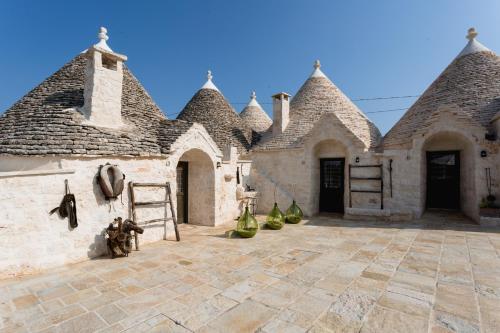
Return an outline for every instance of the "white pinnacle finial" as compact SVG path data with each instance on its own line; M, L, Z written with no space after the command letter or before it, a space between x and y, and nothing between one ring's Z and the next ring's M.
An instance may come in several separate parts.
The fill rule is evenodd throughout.
M214 90L219 91L217 87L216 87L212 81L213 76L211 70L208 70L207 73L207 81L202 87L202 89L210 89Z
M107 29L104 27L100 27L100 29L98 35L99 41L95 46L105 50L109 52L113 52L109 46L107 44L107 40L109 40L109 38L107 34Z
M104 40L106 41L110 38L107 35L107 29L104 27L100 27L100 31L98 35L98 37L100 40Z
M488 51L492 52L488 48L481 44L476 38L478 34L474 27L472 27L468 29L468 33L466 37L469 40L467 44L462 50L456 58L459 58L466 55L475 53L480 52Z
M468 29L468 33L466 37L467 39L471 41L475 39L478 34L475 29L476 28L472 27Z
M312 75L311 73L311 77L326 77L324 73L320 70L321 65L319 60L316 60L314 63L314 69Z
M252 91L250 96L250 100L248 104L246 105L249 106L255 106L261 108L260 104L257 102L256 97L256 92L254 91Z

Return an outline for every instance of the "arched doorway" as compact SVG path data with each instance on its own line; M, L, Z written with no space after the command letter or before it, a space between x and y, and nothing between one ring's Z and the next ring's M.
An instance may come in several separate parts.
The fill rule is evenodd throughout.
M348 163L348 155L346 147L340 142L336 140L325 140L316 144L313 149L312 160L312 199L315 212L343 213L346 201L346 166Z
M428 209L434 208L439 209L445 209L460 210L469 216L474 216L477 209L475 185L474 149L472 143L465 137L461 134L449 131L436 133L425 141L422 150L422 168L423 172L422 179L422 196L425 200L424 207Z
M177 165L177 214L179 223L186 223L202 225L215 225L215 175L214 164L209 155L199 149L193 149L184 153L180 158Z

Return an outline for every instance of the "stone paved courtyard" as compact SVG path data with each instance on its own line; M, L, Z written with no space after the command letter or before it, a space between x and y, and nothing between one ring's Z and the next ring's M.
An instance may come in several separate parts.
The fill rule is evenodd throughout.
M224 226L215 228L183 225L181 229L182 242L164 241L145 246L127 258L93 260L29 277L0 281L0 332L228 332L496 332L500 331L500 230L480 228L459 217L434 213L415 223L395 224L346 221L333 217L316 217L297 225L286 225L281 231L261 230L254 239L226 239L223 233L232 226Z

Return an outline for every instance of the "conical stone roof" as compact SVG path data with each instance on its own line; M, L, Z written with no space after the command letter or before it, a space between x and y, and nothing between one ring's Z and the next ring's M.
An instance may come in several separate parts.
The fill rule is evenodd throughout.
M178 116L177 119L199 123L203 125L222 151L228 144L236 147L240 153L246 152L250 147L252 140L252 131L243 121L225 98L213 83L211 79L211 73L209 73L209 78L207 82L190 100Z
M272 124L272 120L262 108L258 102L256 98L255 92L252 92L251 99L247 106L244 108L240 114L240 116L247 125L253 130L258 133L263 132L270 128Z
M168 120L142 86L125 65L123 67L122 120L129 126L122 130L113 130L86 124L85 118L79 110L84 105L84 84L86 61L85 55L81 53L19 100L0 117L0 154L21 155L96 155L160 155L168 153L171 145L180 135L188 130L193 125L187 122Z
M418 130L424 130L429 124L428 120L441 105L457 105L462 112L480 125L488 128L496 113L500 111L500 58L491 51L475 40L476 32L471 28L468 36L470 40L464 49L427 89L396 124L384 137L384 147L411 145L412 135Z
M368 148L374 148L380 143L381 139L380 133L376 126L357 108L343 92L332 83L320 69L319 61L316 61L313 73L302 86L290 102L290 120L288 125L283 133L275 137L271 136L270 131L263 138L256 149L274 149L300 147L304 144L304 136L308 134L321 117L326 114L334 114L344 126Z

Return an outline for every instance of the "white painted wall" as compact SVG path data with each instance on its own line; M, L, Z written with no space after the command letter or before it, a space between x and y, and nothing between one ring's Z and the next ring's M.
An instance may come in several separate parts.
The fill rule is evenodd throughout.
M181 136L171 148L172 152L170 156L146 157L116 157L110 158L77 156L68 158L0 156L0 240L0 278L16 275L32 273L65 264L81 261L107 253L103 231L115 217L131 218L128 187L124 190L122 199L114 200L111 205L105 200L96 181L96 176L100 165L107 163L116 164L126 175L125 181L156 183L170 182L173 193L174 208L176 208L176 166L181 157L200 154L204 156L197 177L214 185L198 188L208 195L197 196L208 209L203 211L204 219L198 218L194 221L201 224L214 225L231 221L240 213L239 209L240 204L236 198L236 180L226 181L223 176L230 169L236 171L236 162L231 162L220 168L216 168L217 162L221 160L222 154L203 127L195 124L188 132ZM68 180L71 192L75 194L77 202L78 227L70 230L67 219L60 219L57 214L49 215L51 209L58 206L64 194L64 179ZM148 225L140 239L141 244L161 240L164 236L163 222ZM164 200L165 191L148 188L138 188L136 192L136 201ZM164 208L138 208L137 213L138 221L161 217L166 214L170 217L170 211L165 212ZM173 225L170 218L167 225L167 239L175 240Z

